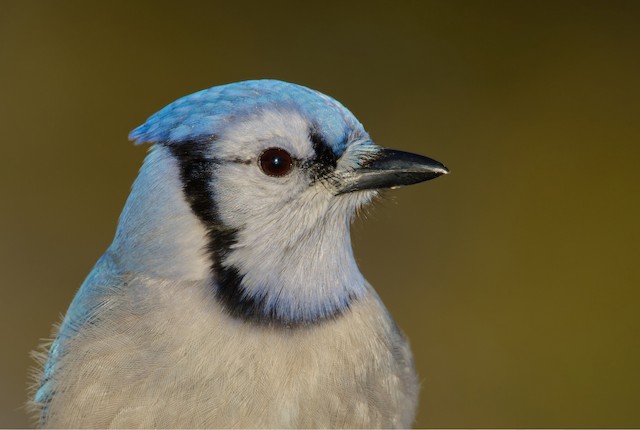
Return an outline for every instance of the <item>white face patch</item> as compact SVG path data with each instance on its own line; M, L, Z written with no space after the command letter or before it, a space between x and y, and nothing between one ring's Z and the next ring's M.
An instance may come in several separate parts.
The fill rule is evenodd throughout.
M297 159L309 159L314 157L314 151L309 142L309 132L311 124L297 112L286 108L264 110L258 115L250 115L245 118L237 119L218 136L220 142L215 145L216 157L225 158L233 158L253 160L264 150L273 147L278 147L284 149Z
M223 267L236 269L241 279L239 294L261 302L265 311L285 321L310 320L331 316L347 308L350 302L363 294L367 285L356 265L350 242L350 223L357 209L371 199L375 193L370 191L337 196L336 187L329 181L313 178L311 163L320 163L310 137L311 123L297 113L287 110L271 110L258 116L245 118L228 128L216 138L211 150L217 160L210 184L218 218L225 228L236 231L234 242L224 253ZM288 174L276 177L265 174L258 164L258 157L268 148L280 148L288 152L298 163ZM356 162L347 154L349 169Z
M226 129L213 145L214 157L222 159L216 168L215 177L212 184L220 218L224 225L234 228L243 228L250 224L258 223L263 219L268 219L298 199L303 192L311 192L309 172L301 168L300 164L314 159L315 153L309 139L310 124L296 112L275 110L270 110L258 116L244 119ZM259 166L259 157L268 148L279 148L288 152L296 164L288 174L276 177L267 175Z

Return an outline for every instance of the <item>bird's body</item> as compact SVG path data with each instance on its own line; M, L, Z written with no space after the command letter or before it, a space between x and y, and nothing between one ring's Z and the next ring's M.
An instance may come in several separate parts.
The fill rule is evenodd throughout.
M388 428L409 426L414 418L418 388L408 345L386 315L381 304L373 293L357 304L346 317L324 322L320 327L288 329L269 327L255 328L239 323L221 312L212 312L216 304L206 283L198 281L171 282L171 289L160 289L168 283L164 280L134 276L130 279L112 279L127 288L107 288L113 296L106 298L124 305L108 311L108 323L86 329L67 346L74 353L59 364L66 368L56 386L60 393L55 395L48 407L46 424L50 427L128 428L132 427L303 428Z
M413 183L446 173L443 166L384 151L372 143L356 119L336 101L306 88L275 81L250 81L202 91L170 105L132 133L133 139L155 143L142 168L123 211L114 242L102 256L74 299L49 353L34 401L42 427L410 427L415 415L418 387L409 345L371 286L363 279L354 260L349 235L350 222L357 209L374 198L377 188ZM402 160L402 180L388 178L388 173Z

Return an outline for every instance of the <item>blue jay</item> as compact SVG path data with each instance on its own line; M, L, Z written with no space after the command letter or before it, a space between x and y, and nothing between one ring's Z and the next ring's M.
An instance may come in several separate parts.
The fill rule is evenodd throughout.
M305 87L274 80L255 80L214 87L177 100L155 114L129 135L134 142L152 144L120 217L115 238L78 291L49 349L32 403L42 427L241 427L245 428L338 427L410 427L414 419L419 389L410 346L379 298L357 267L350 240L350 224L357 210L368 203L383 189L418 183L448 173L444 165L430 158L376 146L357 119L336 100Z

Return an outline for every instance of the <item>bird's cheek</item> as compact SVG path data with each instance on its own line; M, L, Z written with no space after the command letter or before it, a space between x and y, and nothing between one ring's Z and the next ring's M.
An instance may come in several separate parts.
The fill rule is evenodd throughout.
M239 228L248 224L255 223L263 219L268 219L275 215L282 216L293 208L300 206L300 199L310 187L310 180L300 172L294 172L284 177L270 177L261 173L243 171L240 175L223 174L214 183L214 193L218 216L225 226L233 228Z

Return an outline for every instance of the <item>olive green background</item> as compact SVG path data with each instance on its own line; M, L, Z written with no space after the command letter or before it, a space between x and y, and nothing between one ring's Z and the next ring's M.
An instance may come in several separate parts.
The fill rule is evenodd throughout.
M306 2L67 2L0 1L0 254L1 285L0 426L29 426L24 407L28 369L35 364L28 356L63 313L86 274L111 240L121 208L147 148L131 146L126 133L173 99L210 86L252 78L277 78L306 85L336 97L358 116L379 145L418 152L446 163L452 174L427 183L387 193L354 227L353 236L359 265L410 338L423 385L417 425L423 427L640 427L640 261L640 1L542 1Z

